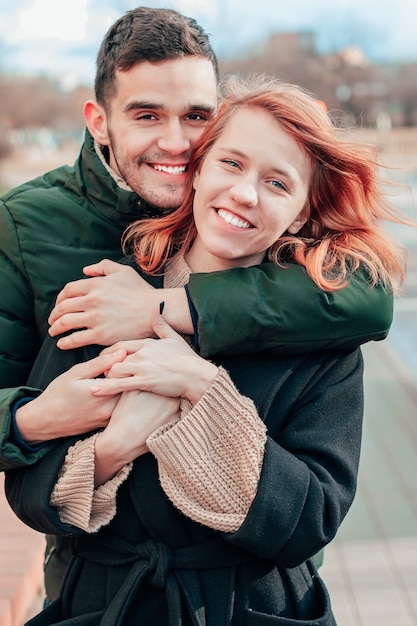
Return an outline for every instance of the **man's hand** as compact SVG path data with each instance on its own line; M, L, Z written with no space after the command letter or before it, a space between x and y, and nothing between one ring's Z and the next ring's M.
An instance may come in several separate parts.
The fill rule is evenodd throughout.
M16 414L16 423L20 434L25 441L32 445L58 438L77 435L106 426L119 398L119 394L111 394L104 398L98 398L93 396L90 391L91 387L95 382L96 377L106 373L115 363L126 357L126 351L119 350L112 353L101 355L87 362L75 365L71 369L54 379L38 397L17 409Z
M72 331L72 333L59 339L57 343L58 347L65 350L93 344L108 346L123 340L155 337L151 322L151 312L160 301L165 300L165 318L179 332L186 334L193 334L193 327L185 290L181 288L156 290L147 283L133 268L108 260L104 260L96 264L84 267L84 274L90 278L69 282L60 293L48 320L50 325L49 334L55 336Z
M69 282L60 293L48 320L51 325L48 333L53 337L69 331L76 331L58 340L57 346L62 349L70 349L93 344L108 346L120 340L152 336L150 321L152 304L161 298L155 295L155 290L131 268L109 260L104 260L99 263L84 268L84 273L91 278Z

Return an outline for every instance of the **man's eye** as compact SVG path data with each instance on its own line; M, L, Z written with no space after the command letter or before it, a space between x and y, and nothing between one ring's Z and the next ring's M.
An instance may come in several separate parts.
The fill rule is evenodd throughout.
M210 118L208 114L196 113L198 112L194 113L191 113L187 115L187 119L189 120L196 121L208 121Z
M139 120L155 120L156 118L155 114L147 113L145 114L140 114L136 116L136 119Z

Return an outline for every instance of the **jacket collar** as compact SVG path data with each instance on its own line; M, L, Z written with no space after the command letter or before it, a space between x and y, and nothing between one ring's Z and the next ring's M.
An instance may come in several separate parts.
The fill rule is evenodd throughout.
M93 138L86 128L84 142L78 159L75 165L76 172L89 203L100 213L104 215L113 222L119 223L125 226L138 219L159 216L158 211L137 194L113 172L106 162L103 153L96 150Z

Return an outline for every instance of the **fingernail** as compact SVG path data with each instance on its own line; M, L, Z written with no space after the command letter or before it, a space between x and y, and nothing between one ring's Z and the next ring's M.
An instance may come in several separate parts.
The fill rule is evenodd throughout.
M160 314L162 314L164 309L165 303L163 300L161 303L160 301L159 310Z

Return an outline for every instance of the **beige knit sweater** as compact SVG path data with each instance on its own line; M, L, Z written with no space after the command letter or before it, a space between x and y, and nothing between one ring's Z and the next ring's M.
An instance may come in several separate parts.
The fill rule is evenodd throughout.
M252 401L238 392L226 371L220 367L217 376L200 400L193 406L187 399L181 402L180 418L172 421L153 432L146 442L150 451L157 459L160 481L163 489L175 506L191 519L217 530L225 532L234 532L241 526L255 497L263 461L266 438L266 429ZM116 513L116 496L118 488L127 478L132 468L132 463L125 466L108 482L94 490L94 457L95 435L78 442L70 448L51 496L51 505L57 508L62 522L74 525L92 534L111 521ZM190 270L182 257L177 256L169 263L163 285L168 288L182 287L188 281Z

